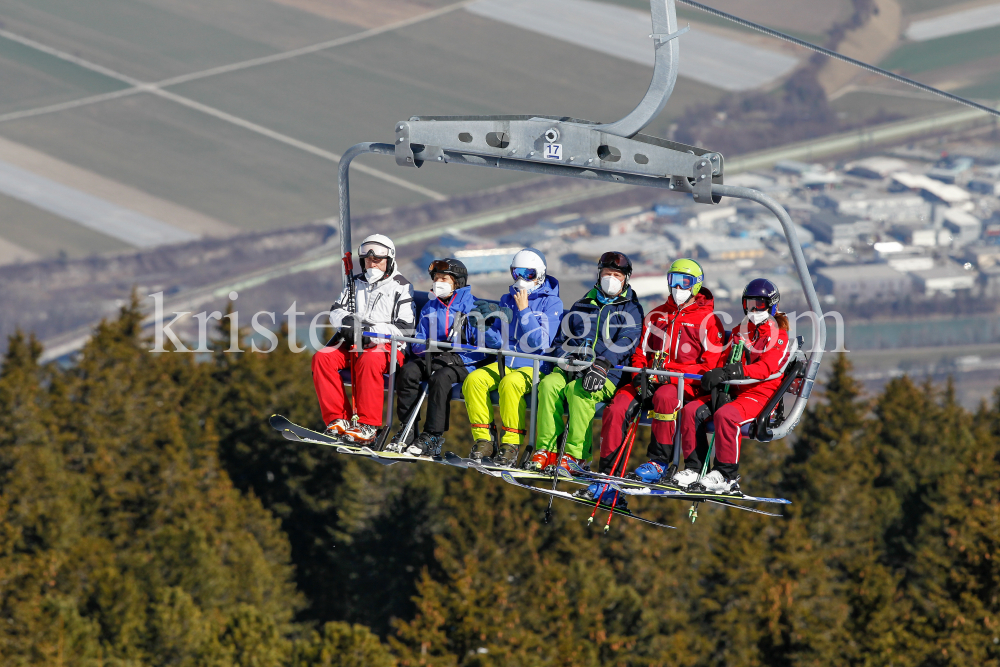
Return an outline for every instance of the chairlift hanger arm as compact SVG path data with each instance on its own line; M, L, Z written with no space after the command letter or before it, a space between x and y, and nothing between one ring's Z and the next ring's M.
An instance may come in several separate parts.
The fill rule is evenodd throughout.
M651 82L645 95L636 108L625 117L615 122L598 126L596 129L612 135L629 138L633 137L657 117L669 100L675 86L679 68L679 38L688 28L678 30L675 4L674 0L650 0L653 32L650 36L653 41L655 52L654 69Z

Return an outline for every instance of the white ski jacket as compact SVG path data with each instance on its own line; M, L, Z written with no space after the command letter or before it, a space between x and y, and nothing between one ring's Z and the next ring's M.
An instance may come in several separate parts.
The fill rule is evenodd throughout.
M354 276L356 295L356 311L360 318L364 331L388 335L412 336L415 328L415 308L413 300L414 290L412 284L394 268L393 273L372 284L361 274ZM348 291L345 287L339 300L331 309L331 321L334 326L339 326L343 318L349 314L348 305ZM406 343L399 343L399 351L405 351Z

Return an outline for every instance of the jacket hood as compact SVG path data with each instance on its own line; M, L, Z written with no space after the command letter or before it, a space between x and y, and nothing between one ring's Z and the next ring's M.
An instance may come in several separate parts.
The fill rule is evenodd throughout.
M551 275L547 275L542 285L537 289L529 294L529 300L546 296L559 296L559 281ZM512 284L509 288L509 293L512 297L516 297L517 291Z

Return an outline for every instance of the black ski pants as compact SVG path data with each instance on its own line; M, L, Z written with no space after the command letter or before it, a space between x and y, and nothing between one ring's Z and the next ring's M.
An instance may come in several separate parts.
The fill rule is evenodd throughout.
M424 431L433 435L441 435L448 429L449 423L452 385L463 382L468 372L457 356L451 353L433 357L429 379L425 359L415 359L404 364L397 374L396 380L397 415L402 425L406 423L420 396L420 382L429 381L428 390L426 420ZM414 424L413 433L419 433L419 414Z

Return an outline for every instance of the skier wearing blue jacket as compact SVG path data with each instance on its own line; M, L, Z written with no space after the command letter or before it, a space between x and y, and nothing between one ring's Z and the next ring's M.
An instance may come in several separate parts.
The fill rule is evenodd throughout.
M530 390L533 378L532 360L516 357L506 357L503 378L497 361L469 374L462 387L474 440L471 456L475 459L494 456L494 445L499 444L499 453L493 460L500 465L513 466L516 462L520 447L527 435L526 403L524 397ZM557 333L563 312L563 304L559 294L559 282L553 277L547 275L544 255L536 249L527 248L518 252L513 259L510 268L514 283L500 301L501 316L495 319L484 335L488 347L542 355L548 354ZM494 419L490 393L498 390L503 433L498 444L493 442L490 431ZM476 310L483 316L496 312L496 305L480 301Z
M388 445L390 450L407 452L414 455L438 456L444 443L443 433L448 429L452 386L463 381L485 357L483 353L443 349L430 352L431 358L428 364L426 344L413 343L412 350L417 357L403 365L396 377L397 415L402 424L407 423L413 410L419 408L420 382L428 382L427 410L424 430L414 439L419 423L419 414L404 443L396 439ZM429 301L421 311L414 338L440 342L478 345L478 331L473 320L467 317L477 301L467 284L468 270L458 259L448 258L433 261L427 269L433 283Z
M559 437L568 429L562 468L571 469L573 463L579 464L590 460L592 453L592 424L598 404L610 402L623 373L614 367L628 364L642 333L643 310L634 291L628 283L633 264L625 254L611 251L603 254L598 261L596 285L566 313L554 343L554 355L565 359L591 362L591 366L579 368L562 363L542 379L538 387L537 434L537 450L525 467L530 470L540 471L557 464ZM563 420L564 406L568 413L568 423L564 426Z

